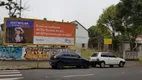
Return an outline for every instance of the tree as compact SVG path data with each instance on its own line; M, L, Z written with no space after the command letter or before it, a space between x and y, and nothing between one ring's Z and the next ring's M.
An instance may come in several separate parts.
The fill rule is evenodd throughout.
M89 41L88 43L90 44L88 44L89 48L95 48L99 49L100 48L99 44L101 44L103 39L103 37L96 32L95 31L95 27L97 26L92 26L88 29L89 33L89 38L90 36ZM98 44L98 42L99 42L99 43Z
M18 3L13 0L7 0L3 1L0 1L0 7L5 7L7 11L8 9L9 13L8 15L10 16L8 17L21 17L21 10L25 10L27 8L22 7L19 5L18 4Z
M43 18L44 21L47 21L47 18Z
M98 48L96 49L101 50L103 48L104 44L103 40L104 42L104 37L111 37L111 35L108 28L107 27L100 24L95 25L97 26L92 26L88 29L89 33L89 38L90 36L89 43L89 47L92 48Z
M116 35L117 35L120 28L118 27L121 27L121 20L116 16L117 14L117 10L116 5L112 5L110 6L104 10L100 17L99 18L98 22L97 23L103 26L106 26L109 30L112 36L113 44L112 43L113 50L116 50L118 48L114 46L117 46L118 42Z
M116 7L117 6L113 5L109 7L103 11L103 13L99 18L98 23L102 25L107 26L110 30L113 38L115 38L116 31L116 27L114 26L119 25L116 23L118 23L116 15Z
M109 28L108 27L101 24L97 24L95 28L95 32L99 34L105 38L111 38L112 36L111 37L111 32Z
M131 43L135 43L136 37L141 34L142 34L142 0L122 0L116 5L117 13L117 17L120 19L121 23L121 28L120 26L118 30L122 33L121 34L128 36L126 37L128 37L128 41ZM134 47L132 44L131 49Z

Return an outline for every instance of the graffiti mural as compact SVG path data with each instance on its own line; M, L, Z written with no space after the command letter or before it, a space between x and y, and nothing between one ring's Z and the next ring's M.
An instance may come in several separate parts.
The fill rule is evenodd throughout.
M49 56L47 52L44 48L26 48L25 50L26 54L24 56L25 58L31 60L44 59L48 59L48 55Z
M50 56L56 54L57 52L61 52L65 51L63 52L68 51L67 49L63 48L50 48L36 47L28 47L30 48L25 48L25 53L24 58L30 60L49 60Z
M0 47L0 59L20 59L22 55L22 47Z
M18 59L29 60L49 60L50 56L51 56L60 52L66 52L70 51L66 48L52 48L38 47L0 47L0 59L6 59L10 60L8 59L17 60L17 59L20 60Z

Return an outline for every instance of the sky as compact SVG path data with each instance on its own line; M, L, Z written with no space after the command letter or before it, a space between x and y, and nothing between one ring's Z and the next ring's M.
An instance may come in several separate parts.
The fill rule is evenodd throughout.
M103 10L110 6L111 5L116 4L121 0L22 0L22 5L27 5L25 6L29 8L28 9L24 11L22 11L22 17L25 18L40 19L47 18L47 20L58 21L62 21L63 19L66 23L67 21L70 22L76 20L80 22L82 25L88 29L90 26L95 25L99 17L103 12ZM8 17L8 11L6 11L4 7L0 7L0 25L3 21L4 17Z

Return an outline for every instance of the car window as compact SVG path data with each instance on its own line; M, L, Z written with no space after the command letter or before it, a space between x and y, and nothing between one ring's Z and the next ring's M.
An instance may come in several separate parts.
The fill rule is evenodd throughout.
M114 57L115 59L116 56L110 53L109 52L109 57Z
M108 53L103 53L102 52L101 57L109 57Z
M97 57L98 55L98 53L93 53L92 57Z
M61 52L57 54L55 55L57 56L70 56L70 54L66 52Z
M59 52L61 53L57 53L56 56L60 56L64 55L64 52Z
M72 55L68 54L63 54L63 56L67 56L68 57Z
M71 55L73 57L79 57L79 55L75 53L72 52Z

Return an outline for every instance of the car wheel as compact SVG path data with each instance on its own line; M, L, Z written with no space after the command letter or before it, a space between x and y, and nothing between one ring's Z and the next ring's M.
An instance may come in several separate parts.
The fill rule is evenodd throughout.
M89 63L85 62L87 63L83 63L83 68L89 68Z
M92 67L96 67L96 64L92 63L91 65Z
M114 65L109 65L110 67L114 67Z
M63 69L64 66L62 62L58 62L56 66L58 70L59 69Z
M81 66L76 66L76 68L81 68Z
M101 68L105 68L105 62L101 62L100 65Z
M56 66L52 66L53 69L56 69Z
M121 61L119 64L119 67L124 67L124 62Z

